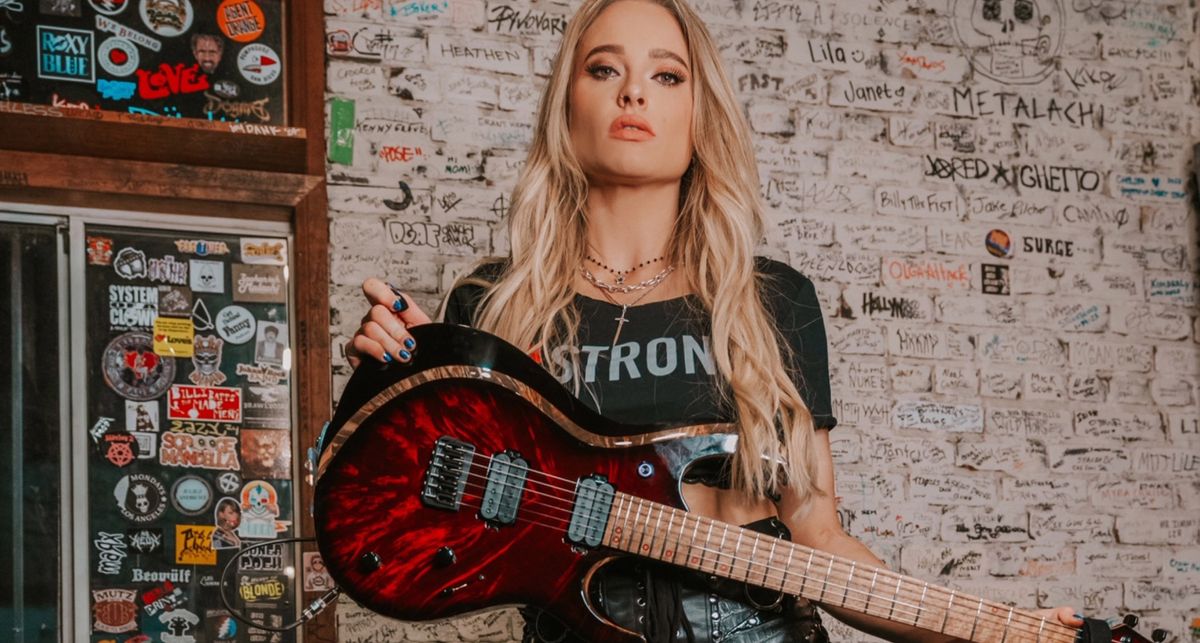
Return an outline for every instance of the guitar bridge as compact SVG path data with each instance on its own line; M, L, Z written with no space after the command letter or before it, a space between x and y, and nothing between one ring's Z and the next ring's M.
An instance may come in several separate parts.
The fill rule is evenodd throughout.
M454 511L459 509L475 453L475 447L471 444L444 436L436 440L420 495L422 502L429 507Z

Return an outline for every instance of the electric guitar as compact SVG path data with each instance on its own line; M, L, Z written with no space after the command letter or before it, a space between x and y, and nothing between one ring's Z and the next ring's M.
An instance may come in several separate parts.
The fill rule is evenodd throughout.
M410 329L419 348L411 363L361 366L351 379L318 446L314 509L318 545L328 571L345 593L371 610L402 620L439 619L501 605L526 604L546 609L587 641L640 642L643 637L608 620L590 599L589 584L596 571L622 554L645 557L968 640L995 643L1074 642L1080 631L1031 613L687 512L681 500L681 473L699 457L732 453L736 438L730 425L716 424L680 427L621 425L592 412L523 352L491 335L461 326L430 324ZM1088 639L1092 642L1147 642L1126 623Z

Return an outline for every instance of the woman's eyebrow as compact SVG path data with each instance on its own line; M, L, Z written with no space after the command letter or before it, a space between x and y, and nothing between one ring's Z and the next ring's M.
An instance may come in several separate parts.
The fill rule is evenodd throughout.
M649 56L655 59L669 59L674 60L686 68L690 67L682 57L667 49L660 48L650 49ZM599 45L590 50L584 58L586 59L597 53L612 53L616 55L625 55L625 49L622 45L612 44Z

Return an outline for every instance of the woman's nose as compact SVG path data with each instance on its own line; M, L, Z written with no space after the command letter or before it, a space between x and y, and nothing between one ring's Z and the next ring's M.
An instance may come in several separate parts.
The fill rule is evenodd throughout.
M618 102L620 107L624 107L629 104L635 103L639 106L645 106L645 100L641 90L640 84L634 81L630 81L623 86L619 96Z

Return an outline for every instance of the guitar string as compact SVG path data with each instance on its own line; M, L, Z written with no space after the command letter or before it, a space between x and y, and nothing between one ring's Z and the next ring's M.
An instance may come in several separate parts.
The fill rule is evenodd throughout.
M1019 612L1013 607L1011 619L1004 615L981 611L983 607L989 605L1003 609L1010 608L1006 605L996 604L984 600L982 607L979 598L955 592L954 596L964 599L962 607L958 608L949 605L942 609L944 616L942 631L950 624L950 616L972 620L976 631L982 635L987 632L986 627L983 631L978 630L978 624L1002 627L1006 637L1009 632L1014 636L1025 635L1035 635L1047 640L1073 641L1078 632L1067 626ZM890 617L895 616L905 616L913 618L913 626L928 631L939 631L932 628L916 625L925 614L937 615L936 607L925 608L900 600L900 594L895 594L895 600L863 590L851 585L838 583L836 577L831 583L829 574L822 581L822 591L816 601L820 602L832 591L835 597L837 591L843 591L844 596L848 596L852 593L866 595L856 599L862 601L862 609L858 610L851 606L849 600L844 600L841 606L872 616L870 607L873 597L878 602L891 605L888 610L888 615L873 614L886 619L907 623ZM719 556L747 562L748 577L756 565L764 569L764 580L780 580L772 576L773 569L765 563L757 563L752 559L731 555L726 552L697 546L692 549L715 553ZM524 521L533 525L558 530L563 528L567 525L554 525L527 518L517 518L518 521ZM807 586L807 581L818 577L804 574L787 572L781 577L786 581L789 575L805 580L801 585L801 590ZM529 511L527 512L564 523L563 519L538 512ZM1067 628L1070 632L1052 632L1049 627ZM937 586L927 586L929 590L938 590ZM1017 618L1021 616L1025 616L1025 624ZM942 590L942 594L951 595L948 591ZM815 555L824 553L814 549ZM822 560L837 559L831 556ZM793 594L784 587L785 593ZM478 485L469 485L478 489ZM482 496L477 497L482 503ZM639 531L644 535L649 532ZM473 507L464 503L469 509ZM881 572L888 571L881 568ZM779 584L785 585L784 581Z
M1019 623L1018 619L1025 621L1031 626L1035 624L1039 625L1039 631L1044 631L1047 626L1071 629L1070 626L1048 621L1044 618L1039 618L1023 612L1017 613L1014 608L1011 621L1008 617L995 614L989 609L987 615L980 612L982 606L978 605L979 598L972 602L977 604L973 614L969 603L965 602L961 610L965 614L970 615L963 618L975 617L976 620L982 620L988 617L995 622L1007 622L1010 629L1014 622ZM736 562L747 562L747 576L749 576L755 565L766 568L768 567L768 563L759 563L750 558L740 556L737 551L732 555L720 550L716 550L700 547L701 551L714 552L719 557L723 555L731 559ZM566 504L560 507L547 504L548 507L557 511L570 515L574 512L567 505L571 504L570 500L554 494L548 494L543 492L533 491L534 493ZM834 563L840 563L845 567L847 563L841 560L837 557L814 549L815 554L821 554L822 556L822 561L829 561L830 572L832 573ZM864 606L869 605L872 593L848 586L835 585L835 589L842 589L846 590L845 595L848 596L851 590L867 596ZM570 520L560 517L554 517L544 514L538 514L548 518L563 521L562 527L534 521L530 521L548 528L558 529L569 525ZM904 580L904 576L888 570L880 568L879 571L885 576L890 576L897 580L897 586ZM935 586L924 585L924 587L947 596L957 596L957 592L950 592ZM549 487L558 491L563 491L573 495L572 489L560 487L539 481L533 481ZM711 525L720 525L724 528L728 527L720 523L696 514L689 514L692 516L698 518L701 523L707 520ZM521 467L528 473L535 473L543 475L550 478L559 478L550 474L526 467ZM507 482L507 480L512 478L513 474L506 472L503 473L506 480L502 485L512 488L517 488L521 486ZM490 479L488 475L468 471L468 475L477 478ZM989 607L998 607L1003 609L1009 606L984 600L984 604L990 604ZM921 607L905 603L906 607L918 607L917 616L919 618ZM491 460L492 456L478 454L481 459ZM785 569L782 577L785 581L790 572ZM802 575L797 575L798 578L803 578L806 583L810 576ZM471 465L473 469L478 466L482 466L482 462L477 464L473 461ZM770 569L767 569L764 578L770 578ZM650 532L644 529L639 531L644 536ZM828 588L828 577L825 580L826 592ZM471 485L476 488L486 488L479 485ZM946 609L957 609L951 606ZM567 480L564 477L558 479ZM594 521L588 519L594 525ZM734 529L742 529L735 526ZM965 594L962 598L968 598ZM899 593L895 596L899 598ZM482 495L480 499L482 504ZM849 577L846 582L849 583ZM1078 631L1072 629L1072 632ZM655 508L651 505L651 509ZM631 496L624 496L632 498Z
M1038 625L1038 632L1045 632L1045 627L1055 627L1070 630L1073 636L1078 630L1065 625L1028 614L1023 611L1019 613L1013 610L1012 620L1008 620L1008 616L1002 616L998 614L993 614L990 609L987 615L980 613L972 614L970 603L964 602L963 607L959 608L952 607L953 597L960 596L965 599L970 598L975 598L974 603L978 603L978 597L971 597L968 595L960 595L956 592L952 592L935 586L929 586L922 581L916 581L916 579L911 579L912 582L923 582L923 591L932 590L951 597L949 609L959 609L968 616L963 617L967 618L974 616L981 618L986 616L995 621L1005 621L1009 623L1010 628L1014 622L1024 621L1031 626ZM750 571L753 565L766 566L764 563L755 563L754 560L735 554L731 556L726 552L704 548L700 548L705 551L715 552L719 556L724 555L731 558L735 561L743 561L748 563L747 571ZM829 570L832 573L834 563L840 563L844 568L848 566L847 561L842 560L835 556L813 549L814 553L822 555L821 561L830 561ZM879 570L883 576L894 578L898 583L903 581L906 577L886 569L880 568ZM555 501L564 502L566 506L573 503L569 500L556 495L539 492L533 492L546 497L553 498ZM706 521L711 525L729 528L725 524L694 514L689 514L699 519L702 523ZM535 473L543 475L550 478L567 479L526 467L523 467L527 473ZM870 593L856 588L844 586L835 586L839 589L846 589L847 593L852 589L858 593L869 595L865 604L869 604L869 599ZM990 607L1004 609L1010 606L985 600L984 603ZM568 488L559 487L545 483L540 483L553 489L566 492L570 495L574 493ZM567 506L559 507L549 506L551 508L566 514L570 514L573 512ZM468 474L480 478L487 478L488 476L484 474L480 474L472 472ZM492 460L491 456L479 454L481 459ZM515 487L519 486L504 482L504 486ZM553 525L543 524L541 525L551 528L560 528ZM784 580L790 573L785 570L783 576ZM505 473L505 479L512 478L511 474ZM643 529L640 533L644 536L649 532ZM563 520L569 525L569 520L561 518L556 519ZM804 577L806 583L809 577ZM907 604L908 607L914 607L913 605ZM921 608L918 607L918 616ZM976 613L980 607L977 605ZM734 529L742 529L735 526ZM476 465L472 463L473 469ZM632 498L637 498L630 496L625 496ZM483 466L481 462L479 466ZM914 593L916 588L913 588Z

